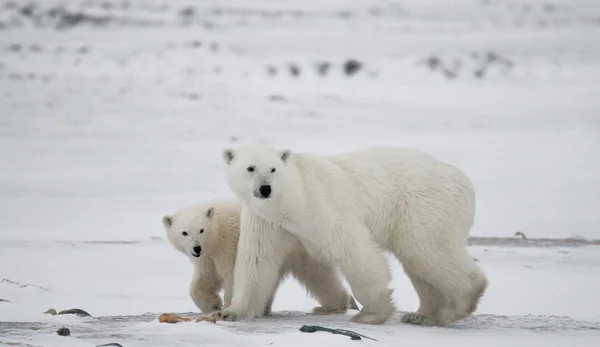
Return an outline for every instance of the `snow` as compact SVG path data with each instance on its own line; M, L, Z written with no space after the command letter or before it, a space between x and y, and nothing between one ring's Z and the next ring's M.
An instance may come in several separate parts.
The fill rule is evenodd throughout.
M307 321L343 326L380 340L379 344L418 343L513 345L590 345L598 337L600 257L596 246L551 248L484 246L469 247L490 278L490 287L474 319L457 328L417 328L393 322L380 328L349 324L348 317L303 318L296 312L308 312L314 303L293 280L281 287L275 302L275 311L291 311L259 324L239 323L161 325L138 314L197 311L187 293L191 265L166 245L160 218L184 205L214 198L234 198L225 183L221 149L257 140L299 151L332 154L375 145L401 145L419 147L466 170L477 188L477 215L473 236L511 237L519 230L530 238L600 238L600 65L600 5L596 0L553 1L413 1L304 0L150 1L47 0L0 2L0 235L0 279L43 287L0 284L0 313L0 339L46 345L81 345L83 340L57 336L51 327L63 324L96 332L85 338L96 339L106 335L95 320L39 314L49 308L82 308L96 316L127 315L130 323L114 327L116 335L127 336L126 346L153 343L189 345L198 341L221 345L346 344L349 338L322 333L306 334L296 331ZM401 311L417 309L417 296L397 262L392 260L394 295ZM91 17L70 27L68 18L47 14L59 7ZM39 331L5 330L13 322L33 322L44 326ZM364 64L354 76L345 76L342 65L351 58ZM547 331L523 328L542 318ZM328 73L321 77L317 65L330 62ZM289 74L290 63L301 69L298 78ZM31 17L21 9L34 3ZM102 26L92 18L108 18ZM274 327L265 335L260 326Z

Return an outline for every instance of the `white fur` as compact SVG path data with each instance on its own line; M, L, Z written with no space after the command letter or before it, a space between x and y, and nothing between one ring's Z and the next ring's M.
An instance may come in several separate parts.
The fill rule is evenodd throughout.
M418 312L404 315L403 321L416 324L445 324L464 318L474 311L487 285L486 277L466 251L467 238L474 219L475 194L473 186L467 176L458 169L415 149L381 147L328 157L305 154L294 154L260 145L250 145L237 150L224 150L224 158L228 166L228 183L242 203L242 229L234 278L236 285L231 306L216 316L232 319L251 319L258 316L271 288L277 281L277 270L285 257L281 247L291 238L299 239L311 256L340 267L363 309L351 320L363 323L382 324L395 312L389 287L390 273L383 251L390 251L399 259L418 293L421 304ZM267 199L257 194L261 185L270 185L272 193Z
M174 214L163 217L163 222L169 241L176 249L190 258L195 268L190 286L191 298L199 309L205 313L221 309L230 305L233 292L234 272L240 229L240 203L236 201L216 201L184 207ZM297 238L291 237L274 251L284 259L277 264L271 280L261 294L264 299L257 315L269 314L276 290L281 280L290 273L305 286L309 294L315 297L322 306L314 309L315 314L345 313L349 306L356 309L356 304L346 291L333 267L309 257ZM266 262L275 257L269 254L257 255L255 262ZM218 293L224 288L224 300L222 301ZM202 248L199 254L193 249L198 246Z

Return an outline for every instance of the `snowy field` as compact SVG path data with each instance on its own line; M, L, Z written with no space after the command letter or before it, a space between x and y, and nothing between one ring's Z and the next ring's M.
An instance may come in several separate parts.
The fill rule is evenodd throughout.
M301 151L331 154L377 145L416 146L462 168L473 179L477 192L477 216L472 235L482 237L512 237L517 230L532 238L600 239L600 3L596 0L453 1L449 0L366 1L352 0L234 0L221 1L141 0L16 1L0 0L0 281L0 324L0 343L15 342L37 346L88 346L116 341L124 346L173 345L287 346L360 344L397 345L406 343L488 345L591 346L600 339L600 246L525 247L482 245L469 247L490 279L490 286L476 316L451 328L424 328L402 325L398 320L376 327L348 323L350 315L333 317L301 316L315 304L294 281L286 281L275 301L276 316L253 323L205 323L159 324L154 318L161 312L196 312L187 291L192 265L166 243L160 217L188 204L215 198L234 198L225 181L222 148L257 141ZM392 260L394 296L401 311L415 310L419 304L415 293L396 260ZM297 330L306 323L348 328L380 341L357 341L326 333L304 334ZM86 310L96 318L41 315L48 307L60 310L76 307ZM59 337L54 331L63 325L71 329L72 337Z

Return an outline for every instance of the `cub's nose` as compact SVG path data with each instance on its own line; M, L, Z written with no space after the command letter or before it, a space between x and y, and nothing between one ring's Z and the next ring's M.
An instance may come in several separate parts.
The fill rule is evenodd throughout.
M262 185L261 187L260 185L259 191L262 196L262 197L267 198L270 196L271 192L271 186L269 185Z
M198 246L194 246L193 249L194 254L197 258L200 255L201 251L201 246L197 245Z

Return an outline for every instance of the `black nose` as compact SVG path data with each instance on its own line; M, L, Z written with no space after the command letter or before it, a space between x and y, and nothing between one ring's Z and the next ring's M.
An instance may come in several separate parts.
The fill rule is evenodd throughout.
M201 253L201 246L197 245L198 246L194 246L193 249L194 253L199 254Z
M269 185L261 185L259 189L260 194L264 197L267 198L270 196L271 192L271 186Z

